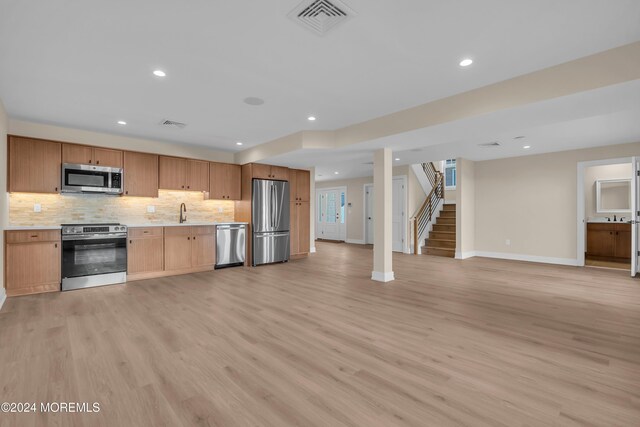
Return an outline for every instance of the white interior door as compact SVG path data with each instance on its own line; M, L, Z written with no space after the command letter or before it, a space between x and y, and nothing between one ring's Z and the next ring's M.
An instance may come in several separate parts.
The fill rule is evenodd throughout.
M406 230L405 223L405 190L404 179L400 178L393 178L392 205L392 250L398 252L404 252L405 230Z
M346 190L342 189L329 189L327 190L317 190L318 204L317 202L318 210L316 232L318 238L332 240L338 240L342 241L346 240Z
M639 213L640 209L640 187L639 180L640 171L639 158L633 156L632 160L633 168L633 173L631 181L631 206L632 210L631 215L632 245L631 252L631 276L634 277L638 273L639 263L638 251L640 247L638 240L640 236L638 230L640 217Z
M365 186L365 244L373 244L374 234L373 214L374 208L374 198L373 185L369 184Z

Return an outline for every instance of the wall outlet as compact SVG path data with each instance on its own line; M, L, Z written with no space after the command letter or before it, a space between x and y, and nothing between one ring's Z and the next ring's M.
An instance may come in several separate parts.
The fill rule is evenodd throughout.
M506 239L505 241L505 245L508 246L512 245L511 244L511 240L510 239Z
M223 207L218 207L218 213L222 213L223 211Z
M156 211L156 210L154 205L148 205L147 208L147 213L155 213Z
M35 203L33 206L33 211L38 213L41 212L42 208L40 203Z

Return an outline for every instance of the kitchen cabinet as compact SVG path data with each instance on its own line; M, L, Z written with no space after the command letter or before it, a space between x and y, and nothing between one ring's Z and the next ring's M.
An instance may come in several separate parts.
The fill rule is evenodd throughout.
M310 202L310 171L290 169L289 172L290 196L290 201L301 201Z
M213 269L215 262L215 226L176 226L174 227L165 227L164 234L164 262L166 271L176 270L203 269Z
M630 260L631 256L631 225L627 223L587 223L587 258L606 260Z
M163 271L164 265L164 252L163 247L164 243L163 234L163 227L137 227L128 229L127 264L127 275L132 276L157 273Z
M265 179L289 181L289 168L283 167L254 163L252 166L252 178Z
M208 162L204 161L164 156L159 156L159 188L173 190L204 191L209 191L209 167Z
M154 197L158 197L158 155L152 154L124 151L124 196Z
M36 230L32 231L5 231L5 282L7 296L14 296L56 291L60 291L61 275L61 235L60 230Z
M57 142L12 136L10 136L8 150L8 192L59 193L61 178L61 144Z
M210 199L219 200L241 200L241 165L211 162L210 165Z
M291 201L290 204L290 255L305 255L309 253L310 249L310 202Z
M110 149L74 144L62 144L62 163L85 164L92 164L100 166L104 166L122 168L123 162L123 151Z

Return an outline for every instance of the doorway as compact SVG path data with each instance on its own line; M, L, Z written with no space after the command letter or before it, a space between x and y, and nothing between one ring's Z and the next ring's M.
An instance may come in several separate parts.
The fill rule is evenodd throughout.
M316 190L317 196L316 238L329 240L342 241L346 241L346 218L347 214L346 205L346 198L347 196L346 187L336 187L338 188L322 189Z
M406 245L407 224L406 217L406 176L393 176L392 191L392 250L396 252L408 252ZM364 244L373 244L374 240L374 193L373 184L364 184Z

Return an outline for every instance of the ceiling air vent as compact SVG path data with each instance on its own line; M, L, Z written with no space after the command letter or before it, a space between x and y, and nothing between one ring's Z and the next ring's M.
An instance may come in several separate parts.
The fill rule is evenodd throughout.
M499 142L495 141L493 142L491 142L479 144L480 147L486 148L490 148L502 146L501 145Z
M187 125L184 123L166 119L160 122L160 125L164 127L170 127L182 129Z
M332 28L355 15L351 9L339 0L305 0L288 14L289 18L297 22L317 34L322 36Z

